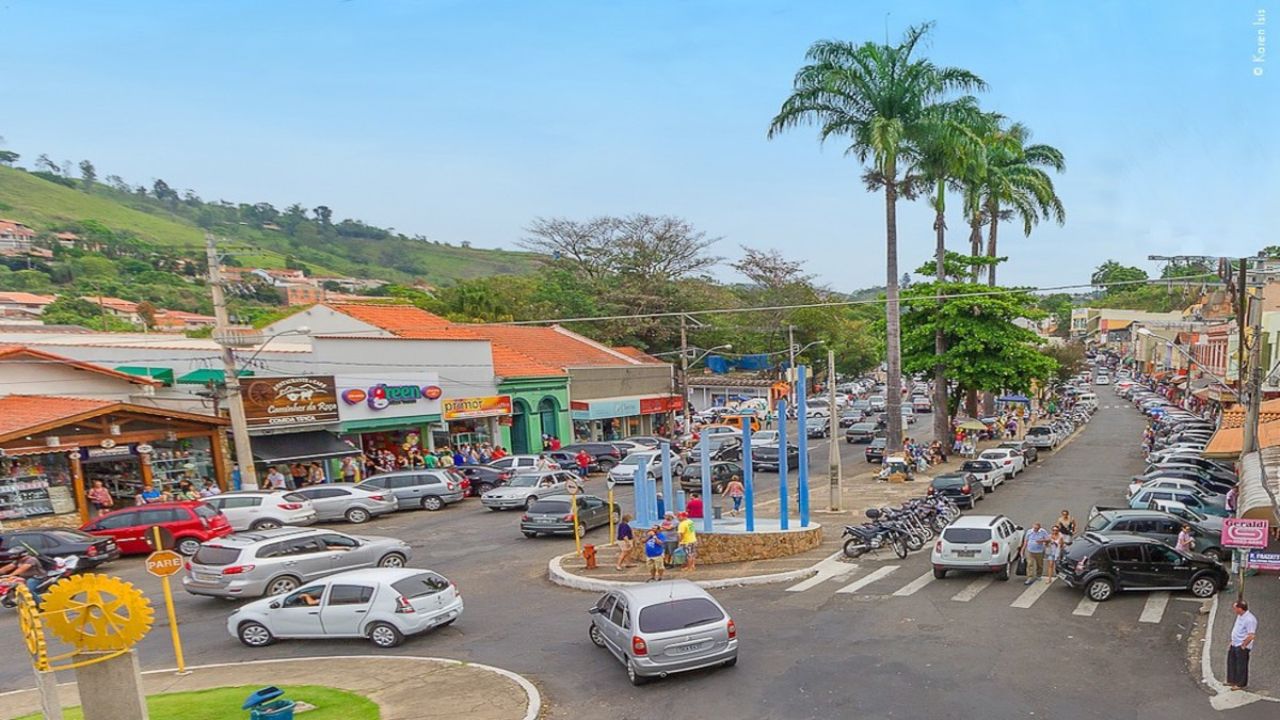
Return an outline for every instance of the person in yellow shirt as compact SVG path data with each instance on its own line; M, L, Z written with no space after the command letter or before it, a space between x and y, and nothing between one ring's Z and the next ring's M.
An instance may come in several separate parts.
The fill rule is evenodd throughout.
M697 540L694 522L685 511L678 514L679 520L678 528L679 546L685 553L686 561L684 570L691 571L695 569L696 561L696 546Z

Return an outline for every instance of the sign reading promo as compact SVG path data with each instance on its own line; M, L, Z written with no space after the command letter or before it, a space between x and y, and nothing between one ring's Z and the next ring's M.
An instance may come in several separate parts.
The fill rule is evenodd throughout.
M1265 519L1225 518L1221 534L1221 542L1224 547L1264 549L1268 544L1269 522Z
M246 420L249 427L285 427L330 424L339 422L338 400L333 376L291 376L287 377L259 377L243 380L241 392L245 407Z
M442 401L442 417L444 421L499 415L510 415L512 411L512 400L510 395L463 398L449 398Z

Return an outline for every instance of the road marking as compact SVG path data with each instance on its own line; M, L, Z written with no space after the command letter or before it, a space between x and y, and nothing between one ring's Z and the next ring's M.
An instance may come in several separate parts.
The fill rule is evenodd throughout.
M1166 591L1150 593L1147 599L1138 622L1153 623L1159 623L1161 620L1170 599L1170 593Z
M1084 597L1077 605L1072 614L1076 616L1089 617L1093 616L1100 603Z
M1032 584L1024 590L1022 594L1011 603L1011 607L1022 608L1024 609L1029 608L1045 593L1051 584L1037 577Z
M859 567L855 564L843 562L836 557L832 557L819 562L815 575L792 586L786 588L786 592L801 592L807 590L835 577L848 575L854 572Z
M897 570L899 566L895 565L891 565L882 567L850 584L837 590L837 593L854 593L863 588L887 576Z
M893 593L893 596L903 597L912 595L927 585L935 579L931 569L930 571L909 583Z
M993 583L994 579L992 576L988 575L976 579L955 595L951 599L958 602L971 602L980 592Z

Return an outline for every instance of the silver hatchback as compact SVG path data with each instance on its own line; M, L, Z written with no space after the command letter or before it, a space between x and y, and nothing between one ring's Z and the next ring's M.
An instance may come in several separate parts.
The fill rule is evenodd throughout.
M595 645L609 650L625 667L631 684L640 685L655 677L665 677L669 674L716 666L732 667L739 657L736 625L725 609L705 590L685 579L618 588L606 593L589 610L591 617L589 637Z
M291 592L303 584L337 572L372 567L405 567L412 554L409 545L398 539L381 537L357 536L331 530L287 527L278 529L239 533L202 544L191 560L188 571L182 579L184 590L194 595L228 598L270 596Z

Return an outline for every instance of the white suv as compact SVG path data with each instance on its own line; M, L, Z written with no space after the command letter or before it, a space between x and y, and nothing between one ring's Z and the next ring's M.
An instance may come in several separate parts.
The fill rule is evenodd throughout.
M934 576L939 579L944 578L949 570L995 573L997 580L1007 581L1019 557L1025 530L1003 515L973 515L960 517L945 528L933 547L931 558Z
M285 525L304 526L315 523L317 514L310 500L304 496L291 491L273 490L257 491L236 491L203 498L206 503L223 513L235 531L274 529Z
M1015 450L1004 448L999 449L992 449L984 451L980 454L978 459L991 461L1002 468L1006 478L1012 479L1025 469L1025 458Z

